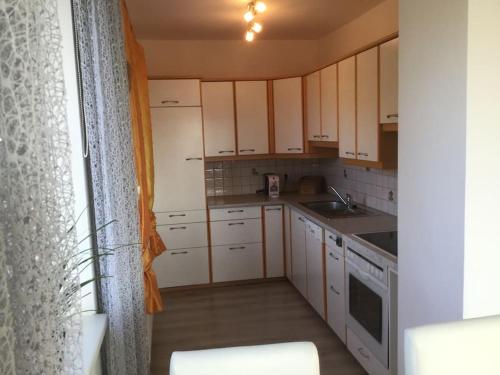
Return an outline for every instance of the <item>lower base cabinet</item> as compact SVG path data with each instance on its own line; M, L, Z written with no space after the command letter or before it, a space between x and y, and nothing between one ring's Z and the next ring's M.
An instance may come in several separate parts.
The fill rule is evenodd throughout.
M321 317L325 318L324 283L323 260L323 229L317 225L307 220L306 221L306 255L307 277L307 298L309 302Z
M255 279L263 278L262 244L238 244L236 245L213 246L212 252L213 282L219 282Z
M204 284L209 283L209 259L207 246L201 248L197 248L173 250L167 250L154 260L153 269L156 275L159 288L163 288L180 286Z
M389 372L375 357L363 343L350 329L347 329L347 346L349 350L367 372L370 375L389 375Z
M341 340L346 344L346 331L345 308L345 303L344 276L345 272L344 267L344 256L328 245L326 247L326 262L327 300L328 312L327 321L329 325Z

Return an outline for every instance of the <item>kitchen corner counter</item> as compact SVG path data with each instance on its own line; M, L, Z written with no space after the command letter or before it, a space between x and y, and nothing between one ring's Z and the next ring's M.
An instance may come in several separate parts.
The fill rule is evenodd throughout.
M286 193L277 198L270 198L266 195L262 194L238 195L227 196L207 197L207 204L209 209L242 207L249 206L286 205L291 208L300 212L313 222L328 230L345 234L361 233L397 230L397 217L369 208L368 209L373 215L361 217L344 218L334 219L328 219L318 214L304 206L300 203L327 200L335 200L334 196L330 194L306 195L302 195L295 193Z

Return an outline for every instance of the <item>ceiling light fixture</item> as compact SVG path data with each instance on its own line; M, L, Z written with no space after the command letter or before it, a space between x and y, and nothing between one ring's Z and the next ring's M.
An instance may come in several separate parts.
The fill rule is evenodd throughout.
M255 38L255 33L259 33L262 31L263 27L261 23L255 21L256 16L266 11L267 7L265 3L261 1L257 1L253 0L247 4L247 10L244 14L243 18L247 23L247 30L245 35L245 39L249 42L253 41Z

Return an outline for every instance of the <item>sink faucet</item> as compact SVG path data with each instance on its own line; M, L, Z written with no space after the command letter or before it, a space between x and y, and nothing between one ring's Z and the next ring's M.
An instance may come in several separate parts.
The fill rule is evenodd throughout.
M329 185L328 188L332 190L338 197L346 206L347 208L351 208L351 204L352 198L350 194L346 194L346 196L345 200L333 186Z

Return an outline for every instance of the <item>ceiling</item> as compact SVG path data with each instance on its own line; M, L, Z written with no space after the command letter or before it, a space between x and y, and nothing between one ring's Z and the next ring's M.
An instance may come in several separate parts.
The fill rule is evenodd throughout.
M221 40L242 39L245 29L245 22L242 17L246 9L247 0L126 0L131 19L138 39L195 40ZM259 36L259 39L277 40L292 40L317 39L347 23L383 1L384 0L264 0L267 6L266 12L258 17L265 28Z

